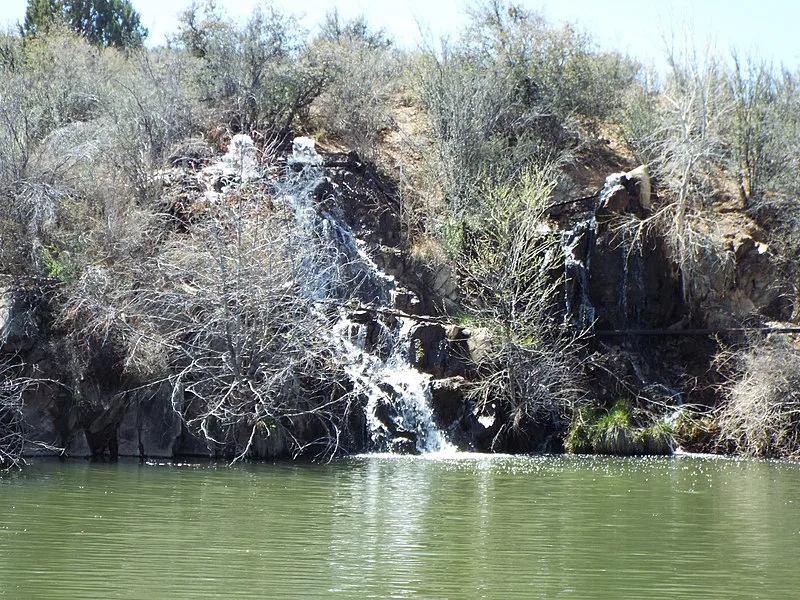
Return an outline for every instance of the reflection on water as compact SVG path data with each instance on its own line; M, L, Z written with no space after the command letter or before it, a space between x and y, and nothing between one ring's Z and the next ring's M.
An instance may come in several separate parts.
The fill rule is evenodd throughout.
M794 464L688 458L632 459L556 457L421 458L363 457L322 465L277 464L230 468L216 465L160 466L37 463L23 473L0 480L0 598L156 598L221 597L318 598L774 598L795 597L800 581L796 566L800 548L800 467Z

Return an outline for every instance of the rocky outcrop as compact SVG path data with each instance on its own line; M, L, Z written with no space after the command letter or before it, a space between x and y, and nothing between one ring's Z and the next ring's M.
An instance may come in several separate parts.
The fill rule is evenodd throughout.
M626 173L616 173L607 177L601 197L600 205L598 207L598 216L610 214L633 214L641 218L645 216L651 211L652 206L650 177L647 165L642 165Z
M17 353L31 350L35 342L39 338L40 326L39 307L41 303L35 291L13 284L9 277L4 281L0 281L0 354Z

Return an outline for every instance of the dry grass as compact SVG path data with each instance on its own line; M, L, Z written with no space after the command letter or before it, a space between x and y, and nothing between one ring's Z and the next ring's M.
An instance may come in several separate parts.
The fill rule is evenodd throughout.
M734 371L726 388L727 399L718 412L718 421L720 429L720 443L725 450L731 450L739 454L755 457L800 458L800 352L785 341L770 340L756 344L751 348L743 351L726 353L719 360L733 367Z

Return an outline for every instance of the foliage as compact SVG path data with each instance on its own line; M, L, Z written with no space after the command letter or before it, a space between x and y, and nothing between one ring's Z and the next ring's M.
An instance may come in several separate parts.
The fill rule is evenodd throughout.
M328 14L319 35L313 45L313 52L324 57L329 65L330 77L325 89L315 101L313 106L324 133L331 136L358 152L360 156L368 160L377 159L378 144L382 135L392 124L390 112L391 103L399 90L401 67L401 55L391 47L391 41L380 31L372 31L362 18L342 22L336 11Z
M462 221L459 247L454 249L467 312L491 329L494 337L491 349L478 367L482 377L474 384L470 393L479 405L499 402L508 418L505 431L515 436L531 425L557 425L570 411L579 393L577 361L579 345L575 333L567 330L558 315L558 281L555 276L560 260L555 235L543 228L542 213L553 189L552 170L530 170L515 184L486 189L480 205Z
M639 66L617 54L595 52L589 34L568 24L558 27L552 25L541 15L517 5L500 0L492 0L479 5L471 13L471 22L464 41L478 61L507 71L521 95L519 99L526 107L539 108L543 113L552 111L562 123L575 113L593 119L605 119L618 107L620 95L633 81Z
M672 427L662 419L658 419L646 426L641 426L634 417L634 410L629 400L621 397L608 410L597 410L588 405L582 406L574 412L565 444L568 451L577 454L585 454L589 453L619 455L651 455L671 454L675 444Z
M588 36L568 26L559 29L550 25L538 14L499 0L494 0L476 8L471 15L471 23L462 39L454 45L443 44L440 50L429 49L425 54L419 82L420 96L429 115L434 140L432 161L433 177L441 183L448 203L457 213L473 200L479 182L497 183L516 177L532 165L563 161L580 143L581 128L577 117L591 123L608 116L617 106L638 67L619 55L594 53Z
M141 24L139 15L129 0L29 0L23 24L19 28L24 37L37 37L48 31L54 24L64 23L73 31L85 37L90 43L101 46L128 47L140 46L147 35L147 31Z
M240 27L228 20L210 2L202 6L194 3L182 15L180 29L173 42L201 60L195 76L201 98L210 106L221 111L221 116L234 132L258 131L266 137L285 141L297 119L306 117L311 104L321 93L330 76L327 60L308 46L295 19L271 6L265 8L257 7L245 25Z
M731 276L732 256L719 248L724 247L712 213L721 202L732 204L737 202L776 233L772 241L782 250L784 259L796 250L795 236L780 225L797 219L792 203L786 200L798 192L791 168L800 155L800 129L797 114L797 78L787 70L777 71L765 63L735 55L728 63L712 53L702 54L691 48L683 52L670 52L670 71L662 87L646 81L634 87L627 97L622 120L626 137L642 161L649 163L664 202L646 224L655 228L664 237L682 274L685 299L694 304L706 296L710 272ZM795 273L787 261L787 271Z

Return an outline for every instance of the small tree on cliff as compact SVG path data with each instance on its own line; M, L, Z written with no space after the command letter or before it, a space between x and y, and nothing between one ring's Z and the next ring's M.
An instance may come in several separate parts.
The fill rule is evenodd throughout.
M29 0L24 21L20 28L22 35L26 37L32 37L47 31L53 23L62 22L94 44L104 46L125 47L141 45L148 32L141 24L138 12L134 10L129 0Z

